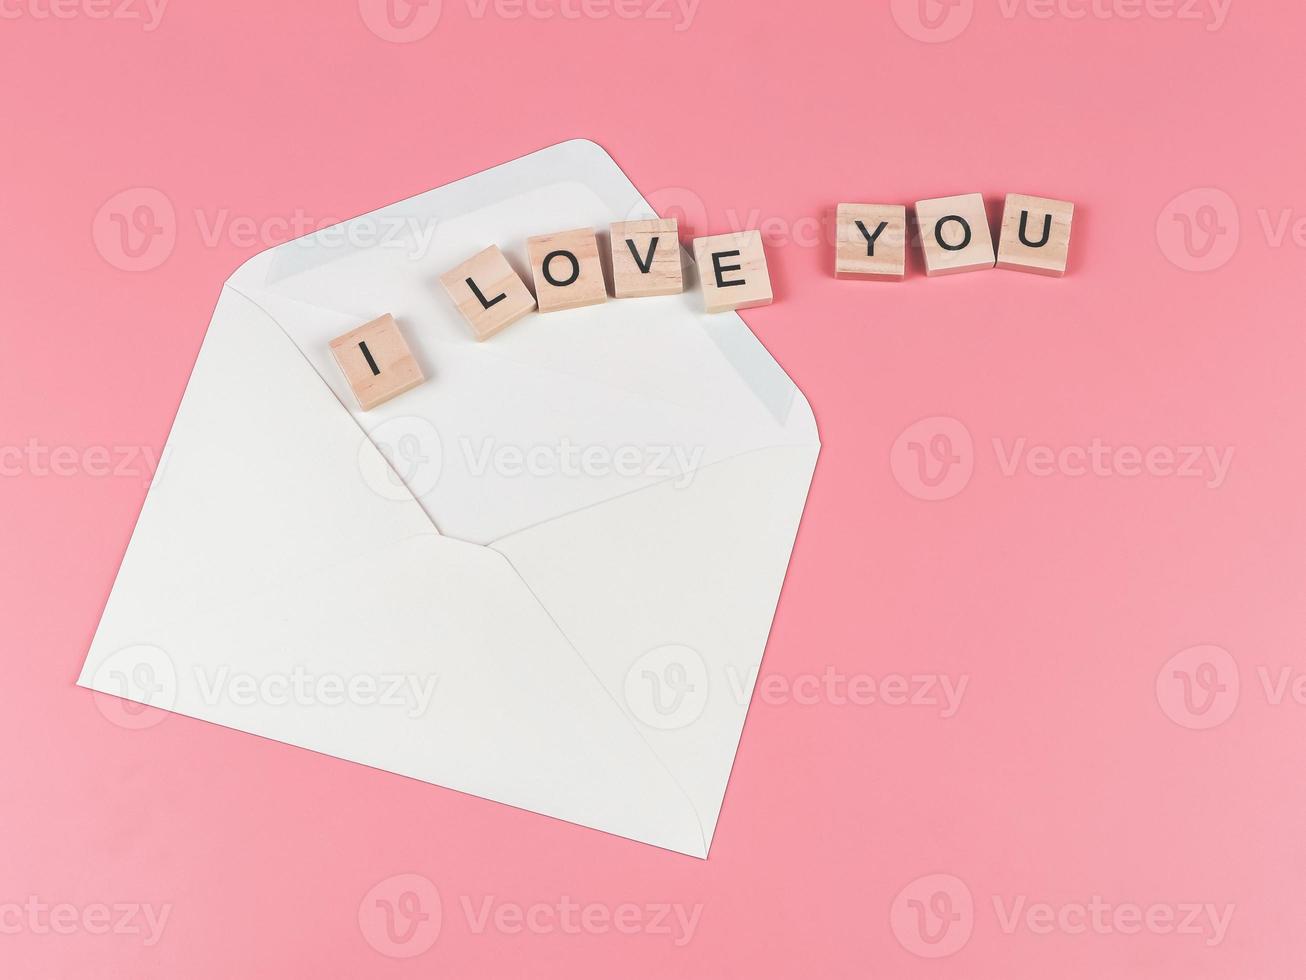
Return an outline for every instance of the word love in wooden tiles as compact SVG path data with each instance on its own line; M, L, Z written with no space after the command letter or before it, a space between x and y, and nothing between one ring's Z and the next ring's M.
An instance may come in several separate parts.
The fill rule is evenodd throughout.
M1074 204L1064 201L1014 194L1006 197L996 254L982 195L978 193L916 202L915 210L928 277L997 268L1061 277L1067 269ZM902 205L841 204L837 211L836 277L872 280L903 280L908 236L907 209Z
M545 314L605 303L609 297L597 233L592 229L578 229L529 238L526 244L534 295L495 245L442 276L441 283L479 341L487 339L535 310ZM609 249L614 297L620 299L678 294L685 290L676 219L653 218L616 223L610 228ZM709 271L703 282L705 306L709 314L770 304L773 297L761 235L752 231L695 240L694 247L698 262Z

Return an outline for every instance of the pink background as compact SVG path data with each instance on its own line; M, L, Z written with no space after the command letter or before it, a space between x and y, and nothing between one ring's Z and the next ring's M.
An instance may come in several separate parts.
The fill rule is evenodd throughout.
M619 18L603 0L535 0L530 9L460 0L422 8L407 34L370 1L174 3L154 28L85 0L48 17L48 0L13 0L0 24L0 114L10 139L0 169L4 315L0 331L0 601L5 677L0 694L0 973L7 977L727 977L1288 978L1306 970L1301 742L1306 707L1274 690L1282 670L1306 671L1302 244L1290 230L1305 203L1301 8L1233 0L1231 9L1129 0L953 3L820 3L700 1L691 17L653 0L621 0ZM162 446L222 281L247 256L287 237L282 219L340 220L576 135L599 141L652 199L713 233L759 224L766 233L778 302L745 318L814 404L825 444L758 691L710 860L701 862L180 717L138 732L114 725L74 683L145 493L144 475L102 476L84 450ZM843 200L901 202L976 190L994 205L1010 190L1077 202L1071 273L1060 281L997 271L927 281L915 264L903 285L835 281L830 247L811 223ZM694 933L485 929L467 916L489 897L507 904L702 905ZM942 675L968 686L953 718L932 705L858 704L802 679L824 675ZM127 929L57 935L14 905L170 905L158 942ZM444 912L400 959L358 914L370 889L410 890L434 909L430 883ZM1139 474L1126 454L1100 473L1002 464L1021 438L1026 446L1136 446L1160 462ZM945 500L927 502L904 443L944 434L962 465ZM1235 452L1224 480L1164 475L1163 446ZM1234 907L1225 933L1177 934L1158 925L1193 902ZM1157 906L1150 930L1080 922L1072 905L1097 897L1114 908ZM153 203L154 251L130 260L113 221ZM1051 931L1006 922L1020 898L1053 907ZM59 476L32 462L27 446L73 449ZM254 225L253 237L207 231L224 218ZM919 919L913 896L955 920ZM1200 687L1185 703L1182 673Z

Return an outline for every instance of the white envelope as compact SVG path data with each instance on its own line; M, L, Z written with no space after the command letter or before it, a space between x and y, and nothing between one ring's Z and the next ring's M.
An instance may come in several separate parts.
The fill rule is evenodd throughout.
M706 316L691 264L685 293L531 317L478 344L439 285L439 275L496 242L527 280L524 240L533 235L654 213L601 147L573 140L263 253L238 268L224 287L169 439L79 680L82 686L702 858L707 855L819 450L816 424L806 400L736 315ZM328 351L328 340L386 312L394 314L428 381L369 413L359 412Z

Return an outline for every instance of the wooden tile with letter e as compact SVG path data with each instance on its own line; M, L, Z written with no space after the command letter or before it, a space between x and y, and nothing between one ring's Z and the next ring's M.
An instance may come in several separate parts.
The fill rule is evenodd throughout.
M578 229L529 238L527 245L540 313L546 313L605 303L608 296L596 235L593 229Z
M919 225L927 276L935 276L989 269L995 266L995 253L982 195L976 193L917 202L915 209Z
M331 341L330 346L333 357L350 386L360 407L367 411L421 384L424 379L421 369L412 355L393 317L387 314Z
M840 204L837 209L836 278L889 281L905 278L906 239L907 233L906 208L901 205Z
M536 302L525 283L513 269L497 246L491 246L441 277L441 283L471 327L478 341L483 341L535 310Z
M701 238L694 240L694 251L708 314L766 306L773 302L773 292L760 230L751 231Z
M1070 202L1009 193L1006 198L999 240L997 267L1056 277L1064 276L1067 266L1074 205Z
M610 236L614 294L617 299L678 294L684 291L682 264L677 220L653 218L615 223L610 228Z

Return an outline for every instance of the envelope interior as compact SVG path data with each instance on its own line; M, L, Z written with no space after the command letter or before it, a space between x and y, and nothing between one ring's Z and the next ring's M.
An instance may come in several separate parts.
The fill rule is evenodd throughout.
M447 217L418 198L333 229L337 243L291 243L269 258L262 288L241 287L276 320L383 453L442 534L484 545L525 528L664 481L687 485L702 468L759 448L782 444L811 442L810 414L791 411L799 394L736 315L706 316L689 258L686 293L677 296L621 300L578 310L532 315L485 342L478 343L439 284L438 277L484 247L497 243L530 286L524 241L532 235L578 227L595 227L606 253L608 225L623 218L581 182L561 181ZM329 340L385 312L394 315L427 378L423 385L369 412L360 412L329 354Z

